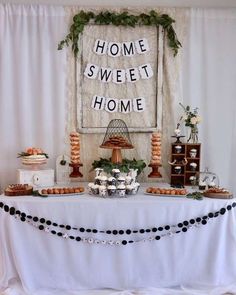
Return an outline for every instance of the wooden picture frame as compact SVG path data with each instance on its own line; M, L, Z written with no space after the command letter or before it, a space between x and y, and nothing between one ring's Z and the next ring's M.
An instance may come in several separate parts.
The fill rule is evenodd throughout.
M93 109L85 111L84 100L89 98L85 98L83 86L85 77L84 76L85 60L83 50L81 50L80 54L76 60L75 58L76 85L76 118L77 128L78 132L83 133L104 133L109 122L111 120L115 118L120 118L117 112L116 114L112 113L107 116L103 126L97 122L92 113ZM163 41L164 37L163 34L163 30L159 27L154 27L157 32L156 36L157 48L157 59L156 68L152 70L156 72L156 81L152 81L155 83L155 88L154 107L150 111L153 118L151 126L145 126L145 125L142 119L142 113L139 113L140 118L139 125L135 126L131 126L127 125L129 129L129 132L152 132L161 129L162 123L162 105L163 95L162 91L163 79ZM89 126L85 124L85 119L87 119L89 115L93 116L91 119L92 124ZM83 48L83 33L80 40L80 48ZM132 116L132 112L124 115L121 119L126 118L125 116ZM106 112L104 111L96 111L99 112ZM138 30L140 28L133 28ZM94 50L91 47L90 50ZM139 81L135 82L139 84ZM89 25L92 26L97 26L95 25Z

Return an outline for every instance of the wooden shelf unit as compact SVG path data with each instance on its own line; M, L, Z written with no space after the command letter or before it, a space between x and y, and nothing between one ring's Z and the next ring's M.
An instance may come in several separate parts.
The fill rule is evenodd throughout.
M199 173L200 169L201 149L201 144L199 143L195 144L187 143L172 143L171 148L171 162L174 162L176 160L175 164L171 166L171 185L191 185L190 177L195 175ZM192 157L190 156L190 152L192 149L196 149L197 153L196 152L196 157ZM197 165L195 170L193 171L191 168L190 163L196 163ZM175 168L175 167L180 165L181 169L180 173L176 173ZM176 146L181 146L181 150L178 154L176 151ZM187 160L187 164L185 165L181 162L185 159Z

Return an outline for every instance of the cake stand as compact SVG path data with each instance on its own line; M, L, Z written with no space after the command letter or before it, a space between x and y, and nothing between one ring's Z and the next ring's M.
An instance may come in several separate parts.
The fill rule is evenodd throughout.
M121 150L124 149L133 149L133 145L132 147L125 147L113 146L109 146L101 145L100 148L108 149L112 149L112 153L111 162L116 164L121 163L122 163L122 155Z
M27 163L22 163L22 166L23 164L26 169L26 167L30 170L36 170L34 171L39 170L43 170L42 166L47 164L46 163L46 162L44 163L39 163L35 164L37 163L31 164L33 163L25 164Z
M114 119L109 122L103 141L103 142L99 148L112 149L112 153L111 162L116 164L121 163L122 163L122 157L121 150L124 149L132 149L134 148L131 142L127 125L126 124L123 120L119 119Z

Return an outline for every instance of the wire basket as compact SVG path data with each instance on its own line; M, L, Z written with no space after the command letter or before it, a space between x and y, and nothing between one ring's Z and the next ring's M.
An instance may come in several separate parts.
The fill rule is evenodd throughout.
M134 147L133 146L130 139L128 128L126 124L123 120L117 119L112 119L108 125L105 136L102 143L101 148L108 148L115 149L113 148L127 149L131 149Z

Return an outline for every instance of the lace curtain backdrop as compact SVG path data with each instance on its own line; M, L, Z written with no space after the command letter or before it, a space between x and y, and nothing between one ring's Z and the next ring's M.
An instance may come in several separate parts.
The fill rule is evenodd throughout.
M166 38L163 47L163 82L162 89L163 95L161 121L162 121L163 147L162 153L163 165L161 172L163 177L162 181L168 181L170 168L168 164L172 132L180 114L177 103L182 102L182 93L181 86L179 81L180 77L180 68L182 57L182 49L175 58L172 51L167 44ZM81 147L81 159L84 164L83 169L84 178L92 180L94 176L90 171L92 162L100 157L111 158L111 151L99 148L105 134L82 134ZM67 56L68 62L67 67L68 77L67 81L68 99L68 107L67 134L66 138L68 138L69 132L78 126L79 114L74 111L76 108L76 92L71 91L71 85L76 84L76 78L74 60L73 54L71 50L67 50ZM149 165L151 154L151 148L149 145L151 136L150 133L131 133L131 139L135 147L133 150L126 150L122 151L123 157L142 159ZM168 14L176 20L175 28L178 36L184 47L184 41L188 23L186 16L188 10L177 8L162 8L160 9L154 9L156 12ZM107 8L81 7L66 7L67 18L71 19L79 10L90 11L97 13ZM149 12L150 8L141 7L143 8L129 8L129 12L135 14L139 14L143 12ZM147 176L150 172L150 168L146 168L144 173L139 177L139 181L152 181L156 182L157 180L148 179ZM119 8L112 9L112 11L119 13L125 9ZM145 114L140 113L141 121ZM148 143L148 148L143 143ZM94 31L98 30L95 26Z

